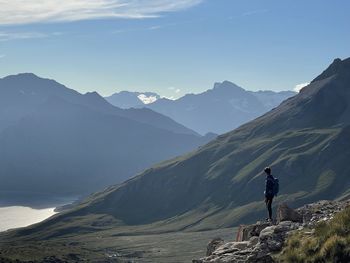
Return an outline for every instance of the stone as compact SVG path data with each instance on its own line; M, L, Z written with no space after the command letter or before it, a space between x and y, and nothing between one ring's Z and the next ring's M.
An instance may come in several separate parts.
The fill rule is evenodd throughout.
M243 250L248 248L249 244L248 240L243 242L230 242L226 243L223 245L218 247L212 254L219 255L236 252Z
M289 221L284 221L286 222L281 222L279 225L273 226L268 227L261 231L259 238L260 243L265 244L265 245L268 250L273 252L280 251L282 247L287 234L290 230L294 229L294 227L293 223Z
M303 216L297 212L295 210L288 207L287 204L284 203L280 205L279 206L277 210L277 222L287 221L298 222L302 223L303 221Z
M249 243L249 241L245 241L241 242L234 242L233 246L234 248L238 248L240 250L246 249L248 247Z
M206 256L208 256L212 255L213 252L220 246L224 243L224 240L220 238L216 238L214 239L208 243L207 248Z
M259 237L255 236L254 236L250 238L249 241L249 245L247 246L251 247L255 246L259 241Z
M236 237L236 242L247 241L252 237L255 236L259 236L260 232L265 228L271 225L270 223L262 223L258 222L258 223L250 225L241 225L238 230Z

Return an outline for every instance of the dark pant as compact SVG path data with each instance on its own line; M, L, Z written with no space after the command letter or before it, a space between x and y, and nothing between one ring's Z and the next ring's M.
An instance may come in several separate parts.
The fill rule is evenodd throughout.
M273 196L266 196L265 199L266 206L268 210L269 219L273 220L272 219L272 206Z

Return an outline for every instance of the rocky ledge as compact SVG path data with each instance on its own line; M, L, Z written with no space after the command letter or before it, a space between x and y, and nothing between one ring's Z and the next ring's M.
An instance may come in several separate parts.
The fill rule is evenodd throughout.
M326 200L306 205L295 210L291 209L285 204L280 205L277 210L277 220L276 224L261 222L250 225L241 225L237 233L236 241L226 243L220 237L213 240L208 244L206 257L200 259L196 259L191 262L195 263L241 263L245 262L252 263L266 263L275 262L273 254L277 254L281 251L285 241L291 231L307 228L312 232L314 227L318 222L331 220L336 213L341 211L350 205L350 201L327 201Z

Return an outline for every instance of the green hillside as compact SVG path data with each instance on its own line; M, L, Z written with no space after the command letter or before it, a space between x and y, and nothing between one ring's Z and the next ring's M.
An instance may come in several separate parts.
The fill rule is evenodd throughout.
M101 230L118 231L118 235L157 234L172 231L193 231L232 227L242 222L247 223L263 217L265 212L263 200L264 182L263 168L268 165L272 166L274 176L280 179L280 193L275 203L284 202L297 206L320 199L332 199L345 195L349 187L350 161L350 58L342 61L337 59L330 67L297 95L285 101L278 107L261 117L233 131L222 136L196 151L189 154L160 164L131 179L120 185L112 187L94 195L78 206L45 222L23 230L8 234L6 243L18 240L35 240L53 242L63 237L85 235Z
M250 123L222 136L195 152L164 163L147 170L142 174L122 184L97 195L73 213L81 215L89 213L108 214L128 225L148 224L164 220L167 225L174 226L174 230L189 228L198 230L203 229L234 226L243 220L256 218L261 215L264 184L263 168L268 165L272 166L276 176L280 179L281 191L277 201L290 201L297 205L323 198L335 198L343 194L349 188L350 182L347 178L350 171L347 161L350 155L350 59L342 61L336 60L329 68L333 73L338 64L340 74L329 75L327 70L308 86L298 95L282 103L279 107Z

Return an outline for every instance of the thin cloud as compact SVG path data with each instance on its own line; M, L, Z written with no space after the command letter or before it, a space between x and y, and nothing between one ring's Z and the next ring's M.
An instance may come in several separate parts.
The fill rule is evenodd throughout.
M187 24L191 22L186 21L188 22L172 23L157 25L155 25L147 28L147 30L157 30L166 28L171 27L173 27L178 25Z
M248 11L238 15L228 17L228 21L229 20L237 19L247 17L255 15L262 14L269 12L269 10L267 9L256 9L258 10L254 10Z
M182 10L199 4L204 0L178 0L176 1L170 0L101 0L97 1L93 0L9 0L0 1L0 25L22 24L44 22L76 21L83 20L109 18L113 18L136 19L158 17L165 12L172 12Z
M7 55L1 54L0 55L0 59L5 57Z
M158 25L156 26L152 26L147 29L149 30L156 30L164 28L165 26Z
M179 26L188 24L197 23L204 21L204 19L196 19L198 20L183 21L175 23L160 24L147 27L133 28L124 28L115 30L110 33L115 34L119 34L132 32L149 31L154 31L164 29L166 28Z
M50 35L42 33L36 32L1 32L0 30L0 42L8 41L13 40L25 39L40 38L44 38L50 36ZM54 35L56 35L56 33L51 34Z
M308 83L304 83L298 84L296 85L293 90L296 92L300 92L300 90L310 84L311 83L306 82Z
M253 15L260 14L268 12L268 9L257 9L259 10L254 10L243 13L242 16L249 16Z
M167 88L168 92L166 92L170 95L166 96L162 96L162 98L165 98L171 100L177 100L179 97L181 90L182 89L180 89L172 86Z
M173 96L163 96L160 98L164 98L170 100L175 100L177 99Z

